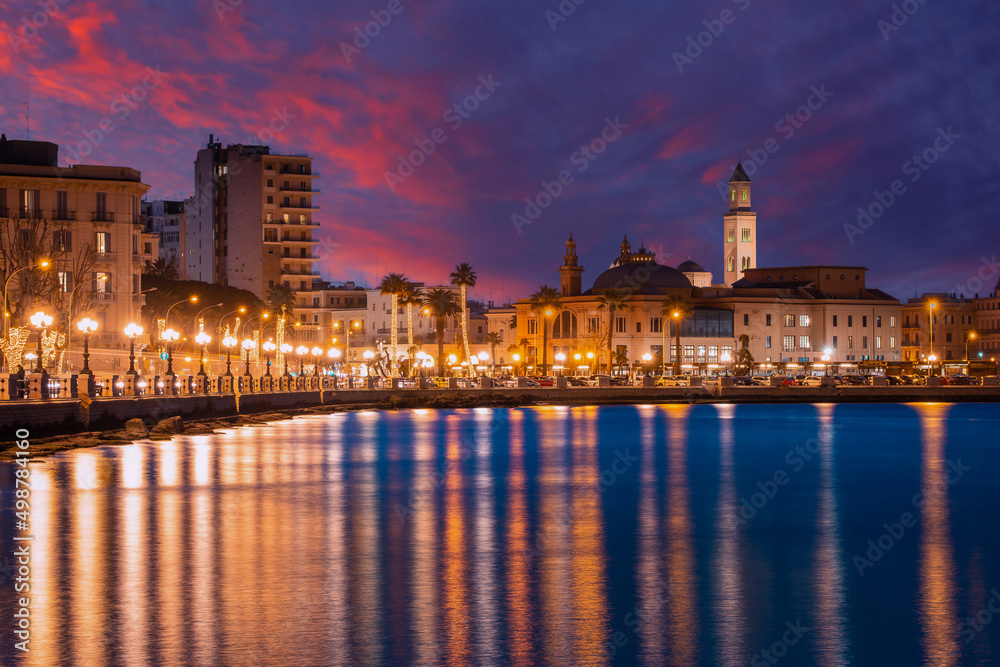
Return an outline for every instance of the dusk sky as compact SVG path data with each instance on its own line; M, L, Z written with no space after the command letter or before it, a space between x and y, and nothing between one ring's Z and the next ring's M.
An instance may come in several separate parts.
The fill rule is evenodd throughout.
M497 301L526 296L543 283L556 285L566 237L574 233L587 287L617 254L622 233L656 251L661 262L675 266L690 257L722 279L722 197L717 188L741 158L752 177L761 265L830 263L869 266L869 283L903 300L921 291L990 291L1000 272L993 259L1000 249L1000 113L1000 2L848 2L730 0L702 3L564 1L398 0L268 3L249 0L113 2L50 1L47 15L44 2L1 2L0 128L11 139L25 139L25 101L30 101L30 138L60 144L60 161L122 165L141 170L151 198L185 198L193 192L193 160L212 132L224 145L253 138L278 152L311 154L318 172L323 277L371 284L390 270L427 283L446 282L455 263L471 262L481 279L472 294ZM525 215L526 198L536 199L565 169L572 179L531 224L517 228L511 215ZM845 230L898 180L897 194L867 229ZM434 153L410 174L398 164L438 131ZM613 140L593 160L576 152L602 135ZM474 109L458 116L452 106L463 102Z

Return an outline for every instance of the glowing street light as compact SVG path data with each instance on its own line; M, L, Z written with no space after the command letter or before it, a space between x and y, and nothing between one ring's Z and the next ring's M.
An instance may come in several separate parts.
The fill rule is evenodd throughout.
M280 350L282 353L284 365L284 370L283 375L286 377L290 377L290 374L288 370L288 357L293 350L293 346L287 343L283 343L280 347Z
M162 339L167 342L168 366L166 375L173 376L172 365L173 342L177 340L181 336L178 332L172 329L166 329L162 335Z
M314 376L318 376L318 366L319 360L323 353L323 349L318 346L314 346L311 351L314 358Z
M976 332L969 332L966 341L966 362L969 363L969 355L968 351L969 341L976 338Z
M37 364L35 370L36 373L44 373L44 369L42 363L42 340L44 332L51 324L53 320L52 316L47 314L42 311L37 311L30 319L31 323L39 330L39 335L37 351Z
M7 338L9 331L9 323L8 319L10 315L7 311L8 306L7 295L7 290L10 280L16 275L22 271L35 268L47 269L50 265L49 260L43 259L36 265L26 266L16 270L9 275L5 282L4 289L3 300L4 318L3 322L4 328L4 339Z
M829 376L829 370L828 363L831 357L832 349L828 347L823 349L823 354L821 358L824 363L825 376Z
M271 364L270 357L271 353L275 351L277 347L275 343L269 339L268 341L264 342L262 347L266 354L266 370L265 377L271 377L270 368Z
M90 374L89 363L89 337L98 327L98 322L89 318L84 318L78 322L77 326L84 337L84 347L83 356L84 364L80 374Z
M295 350L298 356L300 364L300 371L299 376L304 375L303 366L303 356L309 353L309 348L303 345L299 345Z
M207 345L211 342L212 337L202 330L195 337L196 342L201 346L200 365L200 369L198 375L203 377L207 375L204 368L204 362L207 355Z
M255 343L253 339L247 338L242 341L242 347L245 352L245 371L244 376L249 377L251 376L249 364L250 364L250 351L255 348Z
M232 347L236 346L238 342L236 338L231 335L228 335L223 338L222 343L226 350L226 370L225 377L232 377L231 368L231 351Z
M726 365L726 374L728 378L729 372L729 364L732 360L732 356L728 350L721 353L720 360L721 362Z
M130 365L126 375L138 375L134 365L135 355L135 339L143 334L144 329L139 325L130 322L124 329L124 333L129 337L130 343L130 352L129 357Z

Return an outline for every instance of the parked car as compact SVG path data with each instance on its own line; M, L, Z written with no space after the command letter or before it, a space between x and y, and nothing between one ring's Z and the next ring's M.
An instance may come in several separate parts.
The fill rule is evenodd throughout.
M942 378L942 384L955 385L978 386L979 382L978 378L962 374L955 374L957 375L947 376Z
M733 382L734 386L753 386L753 379L748 376L737 376L733 378Z
M753 386L770 386L770 381L769 377L762 377L759 376L751 378L751 382Z
M572 376L567 376L566 379L569 386L587 386L587 382L582 379L578 377Z
M870 384L869 379L865 376L854 374L844 376L844 384L851 386L860 386Z
M889 375L887 378L888 384L891 386L898 386L907 384L902 377Z
M685 387L690 385L690 377L681 375L682 376L667 376L659 378L656 383L657 386L663 386L672 387L681 386Z
M627 386L628 380L624 377L616 377L611 377L611 386Z
M540 386L545 387L549 387L554 386L555 382L553 377L547 376L531 376L531 380L535 381Z
M808 376L803 379L799 384L802 386L809 386L818 387L822 385L822 378L815 376Z

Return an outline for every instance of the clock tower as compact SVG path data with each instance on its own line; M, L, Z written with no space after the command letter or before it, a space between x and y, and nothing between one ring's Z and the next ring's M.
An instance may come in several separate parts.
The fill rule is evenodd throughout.
M724 265L725 285L730 286L741 278L744 270L757 266L756 226L756 213L751 210L751 182L740 162L729 181L729 210L724 216Z

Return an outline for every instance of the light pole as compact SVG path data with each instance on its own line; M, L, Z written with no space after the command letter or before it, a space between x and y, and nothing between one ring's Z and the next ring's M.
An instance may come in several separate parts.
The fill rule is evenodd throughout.
M94 332L98 327L98 322L89 318L84 318L76 325L84 337L83 368L80 374L90 374L89 363L89 340L90 334Z
M934 322L933 313L936 303L930 300L928 307L929 312L928 316L929 338L930 353L929 358L936 360L936 356L933 352L933 328ZM929 375L933 375L933 366L931 366L928 371Z
M290 377L290 374L288 370L288 357L293 350L293 346L284 342L280 347L282 353L284 365L284 369L283 376Z
M515 376L517 373L517 367L521 357L519 353L513 353L512 355L512 359L514 362L514 370Z
M304 375L303 364L303 356L309 353L309 348L303 345L299 345L295 350L298 356L300 366L299 371L300 369L299 375L302 376Z
M564 371L563 368L566 357L564 353L560 352L554 355L554 360L558 362L560 367L560 375L564 375ZM553 371L555 370L553 367Z
M673 372L674 376L679 376L681 368L681 352L679 344L676 344L680 338L680 313L675 311L672 315L674 322L676 341L675 339L675 360Z
M271 377L270 369L271 363L270 358L270 354L276 349L276 345L270 339L263 344L263 348L266 354L266 370L265 377Z
M197 326L197 323L203 313L213 308L223 306L222 302L206 307L200 310L195 316L194 321L195 326Z
M313 375L318 377L318 365L320 356L323 354L323 350L319 346L314 346L311 351L314 358L314 371Z
M229 312L222 316L219 320L217 331L217 335L219 336L219 340L220 346L222 346L224 339L222 335L222 326L225 319L231 315L239 313L241 314L246 312L246 307L239 307L239 308ZM222 348L220 347L220 352Z
M645 353L641 356L644 363L644 374L648 374L649 370L649 364L652 360L652 355L649 353Z
M350 337L352 329L360 329L360 321L350 321L346 327L345 325L345 349L344 356L345 360L348 365L348 372L350 375L349 347ZM340 326L340 321L334 323L334 328L339 330Z
M250 371L250 352L255 346L254 340L247 338L242 341L242 347L245 352L245 371L244 376L248 377L252 377Z
M727 378L729 375L729 365L732 360L731 354L727 350L720 355L720 360L725 366L725 371Z
M331 363L336 364L338 359L340 358L341 354L340 350L332 346L327 352L327 356L331 359Z
M171 305L167 310L164 319L164 325L166 328L169 324L169 315L172 309L180 304L190 302L197 303L199 297L195 295L185 299L181 300Z
M968 349L970 340L974 340L976 337L976 332L969 332L966 338L966 353L965 355L967 366L969 362L969 354Z
M231 350L238 342L236 338L230 335L223 338L222 343L226 350L226 370L225 377L232 377L231 368Z
M138 375L134 365L135 357L135 339L143 334L144 328L133 323L130 323L125 327L124 332L130 341L130 350L129 357L130 365L126 375Z
M204 365L205 358L207 354L207 346L211 341L212 337L203 331L200 331L195 338L196 342L201 346L200 368L198 376L202 377L206 376Z
M37 311L30 319L31 323L39 330L38 334L37 361L35 371L37 373L44 373L42 361L42 341L43 335L48 326L50 326L53 320L52 316L46 314L42 311Z
M8 302L7 299L7 290L10 280L19 273L26 270L36 268L47 269L50 265L50 261L42 259L37 265L29 265L16 270L9 275L5 282L3 299L4 313L4 339L6 339L9 333L9 323L8 321L10 316L7 311Z
M70 291L69 303L69 322L72 323L73 314L74 296L76 291L81 287L86 284L86 281L81 281ZM71 325L67 327L67 360L68 370L72 369L71 359L72 341L72 327ZM98 281L107 281L107 275L103 275L97 278Z
M174 375L172 368L172 361L173 343L181 336L178 332L172 329L167 329L162 333L163 340L167 341L167 349L168 359L167 357L168 365L166 375L170 377Z
M823 353L824 352L821 358L824 363L824 372L825 376L829 376L829 367L828 363L831 357L832 349L828 347L823 349Z

